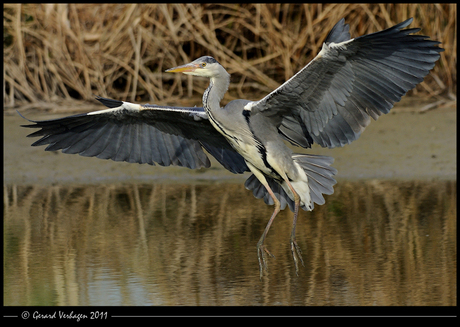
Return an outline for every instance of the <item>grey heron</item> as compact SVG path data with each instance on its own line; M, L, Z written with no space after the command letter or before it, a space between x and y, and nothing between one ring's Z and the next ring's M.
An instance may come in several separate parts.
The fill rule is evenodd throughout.
M274 205L274 210L257 244L260 277L267 268L267 255L273 256L265 246L265 238L277 214L287 206L294 212L290 242L290 248L298 274L299 263L304 264L295 235L296 224L300 208L311 212L315 204L325 204L323 194L332 194L336 171L332 166L332 157L294 153L285 142L308 149L314 143L330 148L343 146L357 139L371 120L387 113L407 92L421 82L433 67L443 49L437 46L440 42L429 40L428 36L414 35L420 28L403 29L411 23L412 18L385 30L354 38L350 38L349 27L342 19L335 25L326 38L321 50L314 59L285 83L258 101L235 99L222 108L220 103L229 86L230 76L218 61L207 55L184 65L166 70L171 73L181 73L210 78L210 83L203 96L203 107L171 107L146 104L142 105L100 97L96 97L107 109L50 120L38 121L28 120L34 124L21 126L41 129L27 136L42 136L33 146L48 145L45 150L52 151L62 149L63 153L138 163L184 166L190 168L210 167L210 163L204 149L232 173L240 174L249 171L253 174L245 181L245 186L257 198L263 198L266 204Z

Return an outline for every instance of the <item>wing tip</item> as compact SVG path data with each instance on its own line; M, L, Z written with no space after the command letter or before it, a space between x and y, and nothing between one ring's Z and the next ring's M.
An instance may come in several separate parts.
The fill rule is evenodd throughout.
M409 25L413 22L414 18L412 17L410 17L410 18L404 21L397 25L399 25L403 27L405 27Z
M349 24L345 24L345 18L342 18L335 24L328 34L324 42L327 43L332 43L330 42L338 43L349 40L351 37L349 31Z
M20 127L26 127L30 128L37 127L36 123L39 121L36 121L29 119L24 116L17 110L16 111L19 115L19 116L28 121L35 124L36 125L20 125Z
M115 108L119 107L123 105L123 101L112 99L106 98L96 95L95 98L97 100L107 107L110 108Z

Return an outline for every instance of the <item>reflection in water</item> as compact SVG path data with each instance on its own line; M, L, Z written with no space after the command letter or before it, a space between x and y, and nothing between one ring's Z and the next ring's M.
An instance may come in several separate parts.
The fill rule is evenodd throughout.
M440 182L408 182L368 181L364 182L340 182L324 206L316 206L312 213L301 211L297 229L297 240L302 249L305 263L296 277L289 246L292 213L286 210L276 218L265 243L276 258L269 260L269 272L260 281L256 251L256 244L272 212L271 207L256 199L240 185L143 185L69 186L4 186L4 305L380 305L456 305L456 181Z

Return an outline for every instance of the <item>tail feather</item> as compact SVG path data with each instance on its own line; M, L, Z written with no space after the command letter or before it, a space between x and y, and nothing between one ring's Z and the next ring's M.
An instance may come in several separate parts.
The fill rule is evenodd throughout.
M273 205L274 201L273 200L264 186L260 182L253 173L246 181L245 184L246 189L252 190L255 198L259 199L263 198L264 202L268 205ZM293 213L295 205L293 200L288 196L280 184L275 180L270 177L266 176L266 179L270 187L277 198L280 202L281 211L285 209L287 204ZM301 207L305 210L307 210L306 207Z
M329 195L334 193L333 185L337 184L333 176L337 173L336 169L330 166L333 162L335 160L331 157L315 155L299 154L294 154L292 157L301 167L305 172L308 178L308 184L312 201L320 205L326 203L322 195L323 194Z
M334 193L333 186L336 182L333 176L337 173L336 169L330 166L333 162L334 158L325 156L300 154L294 154L292 157L305 172L308 178L308 185L312 202L321 205L325 203L325 200L321 194L330 194ZM270 177L265 176L270 187L280 202L282 211L288 205L291 211L294 211L295 204L293 200L286 192L278 181ZM273 205L273 201L268 192L265 188L255 176L251 175L245 182L246 189L253 191L253 195L257 198L263 198L265 203L269 205ZM309 210L304 204L300 207L307 211Z

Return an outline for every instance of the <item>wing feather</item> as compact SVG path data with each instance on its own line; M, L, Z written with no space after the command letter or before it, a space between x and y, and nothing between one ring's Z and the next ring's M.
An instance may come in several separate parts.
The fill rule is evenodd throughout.
M45 150L50 151L60 150L64 153L135 163L147 163L151 165L159 164L165 166L173 165L193 168L210 167L210 162L203 149L205 149L212 155L226 168L234 173L242 173L248 170L243 157L234 150L228 142L209 122L203 108L196 108L168 107L152 105L140 105L98 97L96 98L110 109L108 109L50 120L38 121L28 120L34 124L21 126L31 128L40 128L27 136L32 137L42 137L32 146L48 145Z
M411 89L421 82L433 67L443 49L437 46L439 42L430 40L425 36L411 34L418 32L419 28L401 29L408 26L413 20L409 19L392 27L382 31L351 39L346 25L343 19L336 24L327 37L319 54L306 66L289 80L262 99L250 104L250 110L261 113L272 120L284 137L293 144L310 148L312 140L322 146L330 148L347 144L358 138L364 129L370 122L370 117L377 119L380 115L388 113L395 103Z

